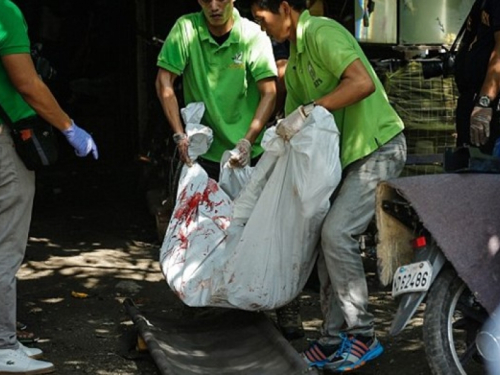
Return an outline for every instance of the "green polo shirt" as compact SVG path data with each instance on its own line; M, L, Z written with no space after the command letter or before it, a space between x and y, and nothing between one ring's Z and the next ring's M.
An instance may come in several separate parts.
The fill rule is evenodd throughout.
M376 91L372 94L359 102L345 108L332 112L340 132L340 145L341 161L343 168L355 161L367 156L401 132L404 126L402 121L390 104L382 84L373 69L358 43L348 30L334 20L328 18L312 17L308 11L304 11L299 18L297 29L297 42L290 46L290 57L285 75L285 79L287 90L287 98L285 106L285 113L289 114L299 106L321 97L331 92L339 85L342 74L349 65L357 59L361 60L375 83Z
M0 56L4 56L12 54L30 53L30 42L28 38L26 22L21 12L17 6L9 0L0 0ZM0 104L5 111L14 122L35 114L34 110L26 103L13 86L2 64L0 62ZM0 123L6 120L1 118Z
M211 147L203 157L209 160L219 162L225 150L233 149L238 141L246 135L260 100L257 81L277 75L270 39L260 29L258 25L240 16L236 8L233 15L234 24L229 37L222 45L218 45L210 35L202 12L185 15L178 19L169 34L159 55L157 65L162 68L183 77L183 92L186 105L192 102L204 102L206 110L201 123L213 129L214 138ZM252 148L252 158L264 152L260 145L261 134Z

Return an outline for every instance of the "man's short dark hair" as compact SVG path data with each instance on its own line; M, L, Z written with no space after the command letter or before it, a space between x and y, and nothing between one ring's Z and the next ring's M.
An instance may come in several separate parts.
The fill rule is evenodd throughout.
M265 10L268 10L274 13L278 13L280 5L284 0L243 0L248 5L249 9L254 4ZM301 11L307 8L306 0L286 0L286 1L291 7L297 11Z

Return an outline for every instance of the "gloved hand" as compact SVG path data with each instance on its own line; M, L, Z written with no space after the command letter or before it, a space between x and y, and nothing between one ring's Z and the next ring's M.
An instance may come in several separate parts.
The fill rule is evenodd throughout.
M311 112L315 105L313 102L309 104L304 106L302 105L279 122L276 127L276 133L286 141L290 140L303 126L306 119Z
M470 137L472 145L478 146L482 145L486 143L490 135L490 124L492 117L493 112L492 108L486 108L478 106L474 106L470 119Z
M238 141L236 145L236 149L238 150L238 154L232 156L229 160L230 165L233 167L238 167L242 168L246 166L250 163L251 151L251 143L247 139L243 138Z
M70 144L75 150L76 155L80 157L86 157L91 151L93 156L97 161L98 157L98 152L97 147L92 137L84 130L78 127L73 121L71 125L68 129L62 131L67 140Z
M184 133L175 133L173 137L174 141L175 142L179 152L179 159L189 167L193 165L192 161L189 156L188 152L189 144L189 140L186 134Z

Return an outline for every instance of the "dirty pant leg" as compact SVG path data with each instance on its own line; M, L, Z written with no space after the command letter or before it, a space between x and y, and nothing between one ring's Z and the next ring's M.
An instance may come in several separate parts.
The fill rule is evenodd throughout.
M339 333L344 332L351 334L374 335L374 317L368 310L368 292L365 274L357 237L366 230L375 213L375 194L377 184L381 181L396 177L402 172L406 158L406 141L401 133L372 154L348 167L337 192L334 201L322 227L320 256L318 260L318 270L321 286L321 301L323 316L322 334L324 343L334 344L339 342Z
M18 156L13 146L12 140L5 127L0 124L0 349L17 348L16 327L16 297L16 274L20 267L23 260L27 244L35 187L35 177L34 172L28 171Z

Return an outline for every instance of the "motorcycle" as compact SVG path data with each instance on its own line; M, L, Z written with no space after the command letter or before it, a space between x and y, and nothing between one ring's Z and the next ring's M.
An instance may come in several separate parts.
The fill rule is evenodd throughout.
M391 324L390 335L397 335L405 328L420 306L424 308L423 339L427 360L433 374L453 375L484 374L486 365L498 360L500 349L500 335L493 334L483 327L500 302L500 221L497 217L500 208L496 191L500 185L500 174L450 174L404 177L380 184L377 191L377 222L378 236L377 255L381 282L387 285L392 283L392 294L399 302L398 309Z

